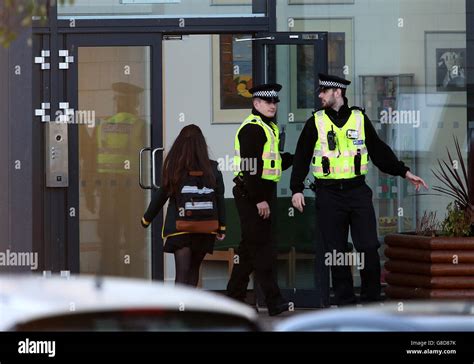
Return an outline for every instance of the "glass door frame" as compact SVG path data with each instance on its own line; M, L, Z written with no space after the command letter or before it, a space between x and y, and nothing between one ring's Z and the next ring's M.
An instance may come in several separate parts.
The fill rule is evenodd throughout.
M114 46L118 47L137 46L150 46L151 64L151 93L150 97L151 125L151 145L144 145L143 148L147 147L153 150L163 147L162 90L162 33L144 34L139 33L121 34L79 34L73 33L65 35L65 44L70 56L74 56L74 62L70 64L62 82L66 83L66 95L60 99L68 102L73 111L78 109L78 47L97 47ZM76 206L76 212L75 217L67 217L67 256L68 266L72 273L80 273L79 196L79 145L78 126L70 123L68 127L69 147L69 186L67 190L67 196L68 206ZM161 212L153 222L151 228L151 279L164 280L163 245L161 234L163 221ZM158 179L160 178L162 160L156 157L155 171ZM135 222L139 225L140 215ZM139 175L135 183L139 184ZM137 154L141 151L137 150Z
M314 45L316 54L320 52L326 55L326 57L315 57L315 69L321 72L327 72L328 68L328 60L327 56L328 52L328 32L264 32L255 34L255 68L254 68L256 84L268 82L275 82L271 78L277 75L268 75L266 64L266 47L272 45ZM315 88L317 85L317 78L315 78ZM315 95L315 101L319 98ZM275 62L275 58L271 61Z
M269 74L269 69L276 70L276 56L268 61L274 63L269 66L267 62L267 54L268 46L287 45L310 45L314 46L315 56L314 68L316 72L328 73L328 32L273 32L271 33L257 33L255 37L254 58L255 56L254 79L256 80L255 84L266 83L273 83L277 81L277 74ZM329 269L324 264L324 250L322 244L315 244L315 254L314 265L315 285L310 289L282 288L281 291L283 296L297 307L315 308L330 307L329 296ZM264 302L261 292L257 290L258 302ZM317 93L315 91L315 107L319 104L319 100ZM318 86L318 78L316 73L315 78L314 91Z

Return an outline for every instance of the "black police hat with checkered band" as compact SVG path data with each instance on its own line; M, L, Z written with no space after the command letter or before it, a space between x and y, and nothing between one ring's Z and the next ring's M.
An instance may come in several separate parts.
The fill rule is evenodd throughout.
M273 84L264 84L256 86L250 89L249 91L252 95L253 98L257 97L267 101L280 102L279 96L278 93L281 89L282 85L275 83Z
M335 88L346 89L349 84L350 86L351 82L343 78L337 76L318 73L319 79L319 86L318 91L321 91L326 89Z

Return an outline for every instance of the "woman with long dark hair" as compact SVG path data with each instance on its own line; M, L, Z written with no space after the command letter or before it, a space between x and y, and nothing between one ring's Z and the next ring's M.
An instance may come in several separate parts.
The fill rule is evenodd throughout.
M165 159L162 174L162 187L155 192L146 212L142 218L141 225L147 228L169 199L169 203L162 235L165 240L164 252L174 253L176 269L176 276L175 283L197 286L199 275L200 266L206 254L213 252L214 245L216 238L222 241L225 237L225 223L224 186L222 174L217 167L217 162L209 159L208 148L201 130L198 126L192 124L183 128L173 144ZM182 185L191 176L198 176L202 188L194 187L193 193L212 193L215 197L217 209L217 218L215 231L203 233L179 230L176 225L180 215L177 201L181 201L182 193L190 191L191 187ZM186 213L192 214L192 210Z

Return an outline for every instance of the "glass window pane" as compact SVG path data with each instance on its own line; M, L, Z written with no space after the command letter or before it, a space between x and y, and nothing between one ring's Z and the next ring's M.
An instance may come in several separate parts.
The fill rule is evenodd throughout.
M252 85L251 50L252 42L236 42L233 35L190 35L179 41L163 42L164 97L163 104L164 141L165 155L183 127L190 124L196 124L201 128L209 148L210 158L216 160L223 175L225 186L226 226L226 237L224 241L215 243L214 254L206 256L201 271L202 287L206 289L225 290L229 277L229 270L235 259L233 250L239 245L241 238L240 223L232 193L234 173L233 174L234 137L240 123L249 115L252 105L251 98L247 91ZM172 280L174 276L174 258L172 254L165 254L165 281ZM188 61L193 59L192 68ZM238 38L249 37L239 35Z
M290 0L277 3L277 31L329 31L328 55L329 73L344 77L352 82L347 93L349 104L364 107L378 135L410 169L415 174L423 178L430 187L441 185L431 171L437 167L439 158L448 161L446 147L455 155L454 136L459 139L463 158L467 162L466 45L466 1L397 0L364 1L352 0ZM439 220L443 220L446 214L446 207L452 198L432 195L417 196L413 186L403 178L385 173L371 163L367 180L373 191L373 201L377 217L379 239L382 243L386 234L401 231L414 231L418 222L425 213L435 212ZM437 193L432 189L427 193Z
M151 274L151 229L143 229L139 221L150 199L149 192L141 189L138 183L139 165L138 156L141 149L150 145L150 79L151 75L150 68L151 57L149 47L80 47L78 51L79 73L79 109L94 112L94 125L79 124L79 152L80 166L79 171L80 191L80 269L82 273L149 278Z
M58 16L61 18L78 17L97 18L115 17L130 18L151 18L158 17L163 18L170 17L174 18L179 17L222 17L263 16L263 14L252 14L252 0L210 0L206 1L200 0L104 0L100 1L76 0L71 4L67 1L63 4L58 4Z
M267 71L267 82L277 82L283 86L279 94L279 99L277 119L281 131L285 131L285 142L282 146L285 152L294 152L301 130L302 123L308 119L315 104L314 84L316 71L315 66L315 45L271 45L266 47ZM278 256L278 276L280 288L313 289L315 284L315 248L318 238L315 223L315 213L314 194L308 193L306 199L305 213L301 214L291 209L290 170L283 173L277 188L278 197L275 230Z

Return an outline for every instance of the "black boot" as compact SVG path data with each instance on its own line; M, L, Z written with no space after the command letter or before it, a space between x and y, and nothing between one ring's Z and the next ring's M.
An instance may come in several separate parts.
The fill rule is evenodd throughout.
M275 316L289 310L289 302L282 299L276 303L272 304L267 304L268 312L269 316Z

